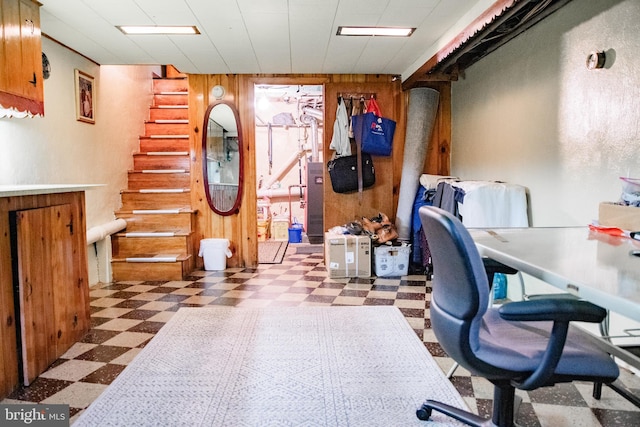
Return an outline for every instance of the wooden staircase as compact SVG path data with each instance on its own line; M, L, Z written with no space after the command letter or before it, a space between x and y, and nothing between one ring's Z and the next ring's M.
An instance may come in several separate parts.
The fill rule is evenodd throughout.
M115 215L128 223L125 231L112 235L112 272L114 281L139 280L181 280L195 268L192 239L194 234L195 216L190 200L190 172L188 106L188 83L186 77L180 75L174 78L154 78L154 100L150 110L149 120L145 124L145 134L140 137L140 151L133 155L133 170L128 171L128 189L121 191L122 207Z

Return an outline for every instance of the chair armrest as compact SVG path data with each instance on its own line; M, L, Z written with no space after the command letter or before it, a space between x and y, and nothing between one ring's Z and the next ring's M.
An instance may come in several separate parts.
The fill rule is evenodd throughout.
M540 299L508 303L499 308L499 316L508 321L554 321L545 352L536 370L529 376L519 381L512 381L513 385L523 390L532 390L546 384L553 375L562 354L569 327L570 321L580 321L596 323L601 322L606 316L606 310L587 301L568 298L562 299L556 298L552 299Z
M567 298L563 299L553 298L555 299L539 299L515 302L505 304L499 308L499 313L502 319L513 321L553 321L566 322L577 321L598 323L605 319L607 313L605 309L587 301Z

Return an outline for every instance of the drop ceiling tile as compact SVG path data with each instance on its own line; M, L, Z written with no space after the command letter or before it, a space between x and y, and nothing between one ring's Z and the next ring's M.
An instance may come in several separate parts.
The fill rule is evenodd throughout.
M307 15L317 13L328 14L332 16L335 16L340 0L289 0L289 13L292 15Z
M341 0L338 7L338 16L350 15L348 16L356 15L361 13L381 15L386 10L389 0Z
M189 0L188 3L190 8L193 12L194 16L205 26L218 25L223 25L230 20L242 20L242 15L236 0Z
M96 15L100 17L111 25L153 25L154 22L136 3L129 0L112 0L108 1L98 0L84 0L82 3ZM49 7L48 4L57 3L59 7L69 7L68 2L64 2L47 0L44 7ZM82 18L87 19L87 15L79 10L77 15ZM78 1L74 0L74 3L78 3ZM75 4L72 7L76 8Z
M358 69L366 70L369 73L374 73L382 68L389 70L389 74L398 74L403 71L401 64L394 62L392 55L381 55L381 52L397 52L406 43L406 39L400 38L393 38L373 37L363 50L355 66Z
M188 58L190 63L192 63L194 68L188 68L190 73L206 73L207 70L212 68L222 70L226 73L231 72L214 45L203 35L193 37L175 36L170 37L172 41L183 54L185 58ZM186 72L182 68L181 72Z
M326 12L317 14L313 19L306 19L299 17L290 19L291 34L300 34L304 37L291 37L291 46L292 66L294 70L298 70L305 73L313 73L321 69L328 50L328 46L332 36L333 20L331 13Z
M273 13L253 14L244 14L245 22L248 28L248 33L262 72L288 73L292 73L291 63L288 15L285 13Z
M288 0L237 0L238 5L243 15L251 13L263 14L264 13L270 14L271 13L288 13Z
M196 17L193 12L188 6L187 1L165 0L136 0L135 2L156 25L194 25L196 21ZM108 4L111 2L103 2Z
M70 47L98 63L105 64L149 63L151 57L132 42L127 40L123 37L115 43L110 43L106 44L105 41L111 39L102 33L102 37L98 36L99 32L94 32L89 38L79 29L51 15L46 11L41 11L41 26L47 29L42 31L55 40L65 45ZM117 29L116 32L120 33Z
M482 9L478 3L464 0L157 0L40 0L42 32L101 64L138 64L161 63L181 64L183 68L207 74L226 73L350 73L371 72L380 73L400 69L407 71L425 58L441 36L451 31L452 26L469 19L468 10ZM397 42L377 44L365 37L337 37L335 33L338 25L364 25L417 26L418 30L403 44ZM124 35L113 27L124 24L171 25L197 25L204 39L155 39L148 36L144 39ZM379 59L374 59L374 51L379 51Z

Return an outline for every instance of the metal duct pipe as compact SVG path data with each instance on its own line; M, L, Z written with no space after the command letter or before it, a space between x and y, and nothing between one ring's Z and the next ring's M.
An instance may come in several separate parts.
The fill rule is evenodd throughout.
M311 128L311 132L312 158L311 162L319 162L318 134L318 123L315 118L310 122Z
M257 192L257 196L258 198L267 197L271 199L274 198L282 197L282 198L290 196L289 189L285 188L272 189L262 188L264 189L259 189Z
M305 106L302 109L303 114L305 114L314 118L317 120L323 120L323 114L322 110L315 108Z
M299 150L291 155L283 164L277 171L276 173L272 175L268 178L264 180L262 187L264 189L270 189L273 184L277 181L281 180L289 171L293 167L300 157L305 155L306 150Z
M311 136L312 162L319 162L318 133L318 120L322 120L322 111L313 108L307 107L303 107L304 114L299 118L303 124L309 124L311 128Z

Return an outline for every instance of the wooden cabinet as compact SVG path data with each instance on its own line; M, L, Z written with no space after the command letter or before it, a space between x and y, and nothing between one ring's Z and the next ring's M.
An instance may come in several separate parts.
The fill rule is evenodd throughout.
M28 111L34 114L44 114L42 64L41 34L40 25L39 10L40 4L33 0L0 0L0 13L2 24L0 50L0 105L6 108L15 108L20 111Z
M6 396L21 383L28 385L53 362L63 354L88 331L90 322L84 211L84 192L78 191L50 194L40 194L3 197L0 190L0 339L3 345L0 354L0 399Z
M56 206L19 211L15 213L16 242L18 282L18 298L20 310L20 328L23 382L28 385L53 362L57 359L73 344L72 335L78 321L74 300L75 291L73 265L66 261L73 259L73 250L72 239L74 231L74 220L70 203Z

